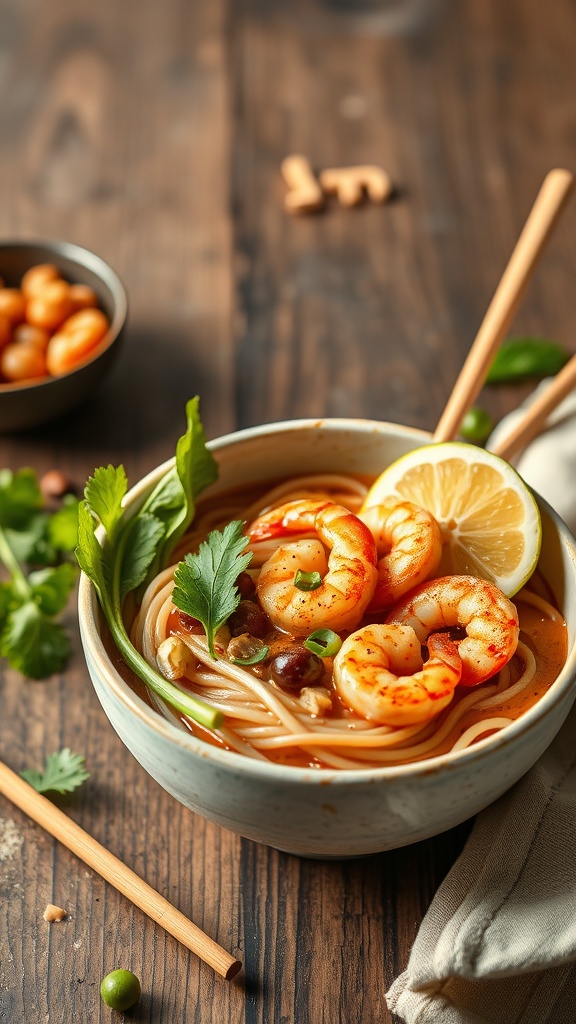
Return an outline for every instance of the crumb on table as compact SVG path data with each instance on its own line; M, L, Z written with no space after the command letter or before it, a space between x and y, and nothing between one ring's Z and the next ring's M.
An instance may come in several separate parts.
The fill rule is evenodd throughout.
M63 909L55 905L48 903L43 915L43 919L48 922L60 922L67 916L67 912Z

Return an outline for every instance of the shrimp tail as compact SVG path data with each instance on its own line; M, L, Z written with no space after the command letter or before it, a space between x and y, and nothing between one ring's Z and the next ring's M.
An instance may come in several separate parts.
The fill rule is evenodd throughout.
M453 690L454 687L454 676L457 674L459 680L462 674L462 660L459 654L457 643L453 641L448 633L433 633L428 637L427 644L429 655L429 660L426 665L430 666L433 662L445 667L450 676L450 685Z
M251 543L273 539L301 535L314 529L315 517L330 503L326 502L312 502L301 499L287 503L278 509L273 509L263 514L251 523L245 532L249 536Z

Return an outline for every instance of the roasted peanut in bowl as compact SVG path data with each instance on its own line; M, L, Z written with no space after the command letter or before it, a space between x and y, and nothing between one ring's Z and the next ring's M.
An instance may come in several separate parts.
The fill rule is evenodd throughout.
M116 354L126 317L127 304L125 291L117 275L100 257L85 249L67 242L18 242L0 243L0 431L31 428L65 413L89 396L111 366Z

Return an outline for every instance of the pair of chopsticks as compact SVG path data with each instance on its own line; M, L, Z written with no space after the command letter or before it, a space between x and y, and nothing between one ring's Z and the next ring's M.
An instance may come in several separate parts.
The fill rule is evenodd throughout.
M451 440L456 437L464 415L471 407L485 380L495 354L511 324L546 243L574 187L574 176L566 169L554 169L547 174L521 234L515 247L433 435L433 440L438 442ZM576 385L576 356L573 356L542 395L535 400L513 430L494 449L495 453L506 460L532 440L544 427L548 416Z
M556 169L547 175L523 230L434 434L434 441L446 441L456 436L462 419L481 388L496 350L510 325L538 260L574 185L574 178L568 171ZM241 964L177 910L164 898L63 813L0 761L0 792L132 901L137 906L227 980L233 978L241 968ZM545 393L535 401L522 421L501 445L497 453L505 459L539 432L550 412L576 384L576 355L557 376Z
M0 761L0 792L63 844L161 926L228 981L241 970L242 963L234 958L129 868L87 833L58 808Z

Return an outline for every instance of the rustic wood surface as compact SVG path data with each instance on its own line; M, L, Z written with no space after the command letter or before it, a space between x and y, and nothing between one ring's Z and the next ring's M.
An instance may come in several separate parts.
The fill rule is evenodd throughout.
M97 464L123 461L132 481L173 453L186 398L199 391L208 436L274 419L322 415L375 417L433 429L543 176L551 166L575 167L576 11L572 0L473 0L393 4L344 0L196 0L82 1L0 0L0 237L58 237L81 243L109 260L127 284L131 313L124 348L113 374L84 408L41 430L0 438L0 465L62 469L80 484ZM415 933L435 891L465 842L470 824L413 847L347 863L300 860L240 839L181 809L136 763L109 726L91 689L76 633L74 656L64 676L31 684L2 669L0 729L1 756L14 770L40 765L47 753L67 745L85 754L92 777L75 796L59 802L72 817L245 963L245 972L230 984L220 979L3 799L0 874L0 1023L39 1024L111 1020L97 993L102 975L122 964L142 978L144 997L128 1018L135 1023L193 1021L217 1024L390 1024L384 992L405 964ZM284 212L280 162L290 151L308 154L315 168L374 162L387 168L398 188L393 203L347 210L332 200L320 216L291 218ZM575 208L563 217L514 328L555 337L574 350ZM483 393L482 401L498 417L516 405L526 389L508 387ZM41 919L47 901L68 908L68 922L50 926ZM390 8L416 12L414 23L385 15Z

